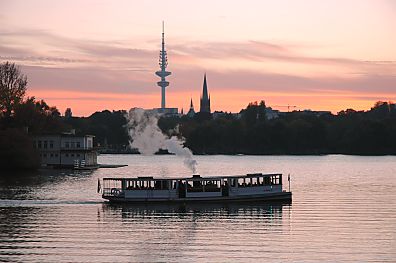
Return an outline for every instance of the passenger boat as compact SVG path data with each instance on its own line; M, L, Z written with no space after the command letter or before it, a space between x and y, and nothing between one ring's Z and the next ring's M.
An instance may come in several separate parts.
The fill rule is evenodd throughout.
M289 191L283 190L282 178L282 174L268 174L257 173L253 174L230 176L221 176L203 177L196 175L186 178L160 178L148 177L126 178L103 178L103 190L98 180L98 192L102 189L102 197L112 202L134 202L138 203L151 202L179 202L183 203L194 202L217 202L240 201L265 201L276 200L291 201L292 197L290 190L290 176L288 176L289 186Z

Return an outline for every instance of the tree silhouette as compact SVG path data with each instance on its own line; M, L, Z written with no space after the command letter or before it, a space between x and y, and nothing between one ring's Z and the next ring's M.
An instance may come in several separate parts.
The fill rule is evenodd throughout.
M20 68L14 64L16 63L11 63L7 61L7 62L0 64L0 111L4 116L9 118L13 113L17 105L22 101L26 91L27 81L27 77L21 73Z

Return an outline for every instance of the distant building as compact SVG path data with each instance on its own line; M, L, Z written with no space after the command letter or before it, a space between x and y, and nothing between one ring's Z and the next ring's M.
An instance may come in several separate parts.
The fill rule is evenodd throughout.
M67 108L65 112L65 118L72 118L72 113L71 108Z
M151 110L153 111L164 116L170 117L173 116L179 116L178 109L179 108L156 108Z
M215 119L226 116L227 114L226 112L220 111L214 111L212 115L213 117L213 119Z
M280 111L279 110L275 110L270 107L266 107L265 109L266 119L270 120L271 119L275 119L279 117L280 113Z
M190 108L187 114L186 115L191 118L194 117L195 113L194 107L193 104L192 97L190 103Z
M43 135L37 135L33 137L33 146L39 153L42 166L65 167L72 167L97 166L97 153L93 146L93 135L76 136L75 134L71 133L65 134Z
M305 109L307 110L299 111L297 112L300 112L306 115L311 115L319 117L325 115L330 115L332 114L331 111L313 111L309 109Z
M210 104L210 95L208 95L208 91L206 78L206 74L205 72L204 78L203 89L202 96L200 100L200 112L203 113L201 112L207 113L211 113Z

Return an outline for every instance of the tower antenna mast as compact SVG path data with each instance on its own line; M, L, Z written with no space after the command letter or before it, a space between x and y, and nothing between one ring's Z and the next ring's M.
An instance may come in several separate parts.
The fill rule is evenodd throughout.
M154 73L162 79L156 84L161 87L161 107L162 109L166 108L165 91L166 87L169 86L169 82L165 80L167 76L171 75L171 72L165 70L168 64L167 57L167 53L165 47L165 42L164 25L164 21L162 21L162 45L161 50L159 56L159 62L160 70Z

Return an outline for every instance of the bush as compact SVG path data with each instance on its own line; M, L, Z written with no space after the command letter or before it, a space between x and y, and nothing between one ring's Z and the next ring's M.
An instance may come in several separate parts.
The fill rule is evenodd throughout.
M26 133L19 129L7 129L5 130L0 130L0 166L2 170L34 170L38 168L40 164L40 160L38 154L33 147L32 141Z

